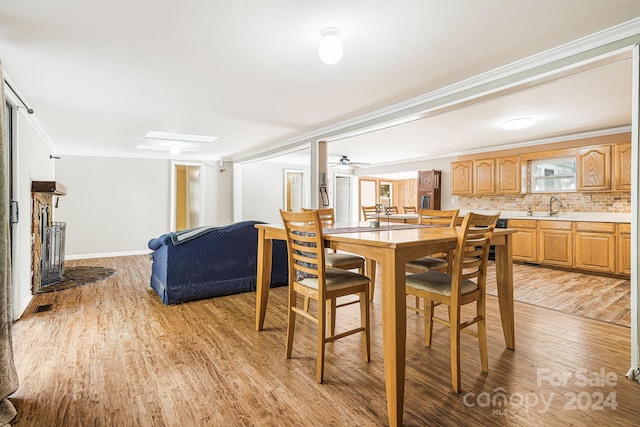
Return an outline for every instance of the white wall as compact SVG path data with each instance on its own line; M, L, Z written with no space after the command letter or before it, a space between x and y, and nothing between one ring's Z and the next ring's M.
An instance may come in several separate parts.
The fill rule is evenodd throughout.
M19 222L13 226L14 239L13 244L12 276L13 288L13 319L18 319L31 300L31 267L32 259L31 236L31 181L49 181L54 180L55 172L55 161L49 158L51 153L48 145L34 130L23 114L24 109L16 110L16 141L14 154L15 162L14 178L16 187L13 199L18 201L19 207Z
M169 160L128 159L100 157L63 156L57 161L56 180L67 187L67 195L60 198L55 220L67 222L65 256L113 253L125 251L144 251L149 239L165 232L169 229L169 201L170 169Z
M67 186L68 194L60 199L55 220L66 222L66 259L98 256L121 255L148 252L147 244L149 240L169 231L170 225L170 179L171 165L169 160L71 156L64 156L57 161L56 180ZM217 166L205 165L205 225L221 225L231 222L231 178L225 175L223 180Z
M204 208L205 212L205 225L225 225L233 222L233 187L234 181L233 168L231 164L226 163L221 167L218 162L212 163L205 162L205 180L205 204Z
M303 207L309 207L309 167L296 164L279 163L268 161L261 161L241 165L240 170L241 194L240 198L241 208L237 213L244 220L257 220L272 223L278 223L282 221L278 210L285 208L284 189L285 170L300 170L305 171L303 179Z

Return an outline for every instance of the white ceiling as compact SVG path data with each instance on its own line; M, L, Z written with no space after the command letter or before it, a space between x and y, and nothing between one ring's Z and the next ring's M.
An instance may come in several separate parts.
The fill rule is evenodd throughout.
M406 0L401 3L369 0L281 1L233 1L195 0L178 3L162 0L94 2L36 0L27 2L0 0L0 55L6 75L35 112L35 116L59 154L169 157L167 153L141 152L134 147L151 142L143 137L150 130L218 136L212 144L197 144L198 152L177 157L186 160L238 159L271 146L300 141L311 132L420 96L639 17L640 0L540 0L535 2L507 0ZM329 153L349 156L354 162L387 163L581 132L629 125L631 68L628 60L506 96L388 129L330 143ZM338 26L346 50L341 62L332 66L321 63L316 52L321 28ZM530 130L506 133L497 127L500 121L516 114L533 115L539 124Z

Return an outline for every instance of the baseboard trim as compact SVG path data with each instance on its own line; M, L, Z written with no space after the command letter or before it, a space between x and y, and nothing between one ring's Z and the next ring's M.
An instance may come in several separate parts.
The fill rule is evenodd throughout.
M144 255L150 253L151 251L147 249L147 250L128 251L114 252L103 253L83 254L65 255L65 261L73 260L86 259L100 258L115 257L137 255Z
M33 294L28 294L30 295L27 295L20 301L17 312L13 313L14 317L13 321L20 319L25 312L33 298Z

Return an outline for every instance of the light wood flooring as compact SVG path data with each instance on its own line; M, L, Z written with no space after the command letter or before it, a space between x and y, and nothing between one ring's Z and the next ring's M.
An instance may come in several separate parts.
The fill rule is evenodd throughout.
M363 362L360 336L351 336L327 346L325 384L315 383L315 325L302 319L298 322L292 360L285 360L286 286L271 290L264 331L254 330L255 292L164 307L149 286L150 261L144 256L75 261L68 265L100 265L118 270L115 275L102 282L35 296L30 307L13 329L16 362L21 388L10 398L19 414L12 424L18 426L374 426L387 424L381 337L381 307L379 283L372 307L372 329L371 362ZM629 328L516 302L516 351L505 349L495 297L488 296L489 375L481 373L476 339L462 335L462 394L454 394L450 387L448 332L444 326L435 324L432 348L423 347L423 318L410 311L407 316L407 345L404 423L409 426L637 426L639 421L640 384L625 378L630 362ZM358 322L358 306L350 305L338 313L338 329ZM37 305L53 304L51 311L33 313ZM532 283L539 279L534 276L526 278Z
M529 264L514 264L514 299L518 301L562 312L629 327L631 319L630 304L630 281L626 279L546 268ZM495 263L489 262L489 279L487 285L487 294L496 295L495 270Z

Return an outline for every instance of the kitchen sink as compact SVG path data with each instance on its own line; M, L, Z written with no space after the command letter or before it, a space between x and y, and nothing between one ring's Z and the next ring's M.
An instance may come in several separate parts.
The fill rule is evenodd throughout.
M517 212L517 213L510 215L510 217L517 218L524 218L547 219L570 220L580 219L580 217L574 215L568 214L564 214L561 212L556 215L551 215L547 212L533 212L532 215L527 215L527 212Z

